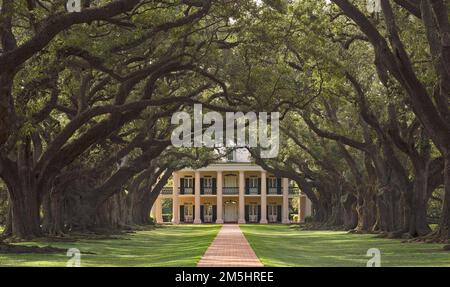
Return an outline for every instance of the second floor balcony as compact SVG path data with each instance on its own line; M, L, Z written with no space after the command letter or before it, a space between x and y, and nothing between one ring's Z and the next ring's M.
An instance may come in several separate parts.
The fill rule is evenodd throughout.
M223 187L222 192L225 195L238 195L239 193L239 187Z
M216 193L216 188L214 187L201 187L200 193L206 195L215 195Z
M166 186L162 188L161 193L163 195L171 195L173 192L173 187L171 186Z
M222 195L239 195L239 188L240 187L236 186L231 187L227 186L222 188ZM217 186L210 187L206 186L200 188L200 195L217 195ZM178 187L178 194L183 195L195 195L195 187ZM258 187L245 187L245 195L260 195L262 190ZM282 194L281 188L275 187L267 187L267 195L278 195ZM173 187L169 186L162 187L161 194L164 195L173 195ZM290 195L300 195L300 188L293 186L289 186L288 190Z
M271 195L278 194L280 193L279 189L276 187L270 187L269 186L268 191L267 193Z

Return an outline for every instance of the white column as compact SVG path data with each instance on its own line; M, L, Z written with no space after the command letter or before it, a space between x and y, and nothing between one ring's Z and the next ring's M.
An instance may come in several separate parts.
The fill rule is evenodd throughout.
M216 179L217 185L217 206L216 204L217 218L216 223L218 224L222 224L224 223L223 216L223 180L222 171L217 171L217 181Z
M246 223L245 218L245 176L244 171L239 171L239 216L238 223L240 224L244 224Z
M299 197L299 222L302 223L303 223L305 219L306 205L306 197L304 195L300 194Z
M154 219L155 221L156 219L156 201L155 201L151 209L150 213L150 217Z
M178 198L179 192L179 182L180 182L178 173L177 172L173 172L172 176L173 180L173 190L172 197L173 201L172 206L172 214L173 212L172 223L174 224L178 224L180 223L179 210L179 196Z
M283 196L282 213L282 223L284 224L288 224L289 222L289 182L288 178L282 178L282 192Z
M162 200L161 196L158 196L156 200L154 206L155 204L155 209L156 223L163 223L162 208Z
M305 210L305 217L313 216L312 215L312 203L310 199L306 196L305 199L306 203Z
M302 222L302 207L301 209L302 205L302 197L300 194L298 197L298 223Z
M195 194L195 213L194 224L200 224L202 223L200 214L201 210L200 205L201 205L200 194L200 173L199 171L195 171L195 186L194 190Z
M267 216L267 182L266 177L267 179L267 175L266 171L262 171L261 174L261 218L260 223L262 224L266 224L268 223Z

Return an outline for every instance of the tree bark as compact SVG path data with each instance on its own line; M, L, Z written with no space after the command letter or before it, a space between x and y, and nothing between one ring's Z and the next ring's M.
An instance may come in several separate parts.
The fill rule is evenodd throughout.
M427 222L427 212L428 198L427 194L428 188L428 174L426 166L419 167L415 167L415 175L413 187L412 206L410 212L409 233L413 236L422 236L426 235L431 232L431 230Z
M445 155L444 180L444 194L442 210L441 218L439 226L439 234L440 238L444 241L448 241L450 237L450 152Z
M356 211L358 215L358 221L355 230L363 232L371 231L375 223L375 202L372 194L368 191L361 191L358 193L357 200Z
M13 236L24 239L30 239L41 235L39 211L39 205L38 194L36 190L32 188L25 190L18 187L11 187L11 211L12 219L11 224Z

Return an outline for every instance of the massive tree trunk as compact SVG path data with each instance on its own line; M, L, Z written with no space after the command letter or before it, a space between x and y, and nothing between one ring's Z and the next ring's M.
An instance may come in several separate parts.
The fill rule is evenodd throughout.
M11 202L11 226L12 236L24 239L28 239L40 236L41 234L39 210L39 205L38 194L36 190L32 188L26 189L19 184L14 186L9 186Z
M10 135L11 121L10 117L11 109L11 92L13 83L14 71L9 70L4 72L4 73L0 75L0 146L3 146L7 141Z
M442 240L448 241L450 237L450 152L445 155L444 179L444 196L442 210L441 218L439 226L439 235Z
M377 212L376 223L374 227L374 231L391 232L395 230L394 223L394 214L393 210L394 206L392 198L393 194L395 190L389 186L384 186L378 190L376 197Z
M12 234L12 211L11 204L9 204L8 207L7 215L6 217L5 228L1 236L4 237L10 237Z
M127 198L127 194L125 192L121 192L115 194L109 198L98 207L96 211L95 222L95 228L114 229L119 229L127 227L126 220L128 211L127 210L128 207L126 203Z
M358 223L358 215L356 209L356 205L357 201L355 196L351 193L347 193L341 197L341 201L343 208L343 223L344 229L349 230L356 228L356 227Z
M377 66L386 75L391 74L405 90L414 113L417 117L429 136L447 161L450 153L450 131L448 102L449 92L449 80L448 63L449 54L448 41L433 41L434 35L447 40L450 27L448 18L445 12L448 6L442 1L420 1L421 18L427 33L432 59L435 64L435 71L439 78L438 87L435 91L436 106L425 85L416 74L411 60L399 35L399 30L396 23L396 18L391 6L391 1L381 1L381 5L388 35L389 45L387 40L363 13L355 6L347 0L331 0L339 6L344 13L356 23L374 47L377 61L381 65ZM449 236L450 194L449 164L447 164L445 174L445 192L442 219L441 217L440 238L447 240Z
M56 236L62 235L66 232L65 227L65 210L64 197L63 192L57 192L53 191L45 194L43 198L42 205L43 214L42 229L44 233L49 235Z
M132 218L133 216L133 222L136 224L140 224L142 225L151 223L150 222L150 212L152 207L152 203L150 199L151 195L150 192L146 192L142 198L138 201L134 202L133 209Z
M376 214L375 209L375 203L373 194L369 191L359 191L357 198L356 211L358 215L358 221L355 230L363 232L371 231L375 223Z
M413 188L412 205L410 212L409 233L413 236L422 236L426 235L432 231L428 225L427 218L428 194L427 196L428 186L428 168L426 162L423 167L416 166L414 170L415 175Z

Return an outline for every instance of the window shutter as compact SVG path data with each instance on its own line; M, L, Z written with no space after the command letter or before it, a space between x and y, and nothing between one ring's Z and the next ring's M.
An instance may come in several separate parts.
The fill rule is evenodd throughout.
M246 222L249 222L249 205L245 205L245 218Z
M180 222L184 222L184 205L180 205L180 216L179 214L180 218Z
M258 222L260 222L261 218L261 205L258 205Z
M216 194L217 192L217 179L215 178L213 178L212 181L213 194Z
M204 178L200 178L200 193L203 194L204 194Z
M184 184L184 178L181 178L180 181L180 194L184 194L184 186L185 182Z
M277 221L279 222L283 221L281 220L282 216L282 207L283 206L279 205L277 207Z
M200 218L203 223L204 221L204 205L201 205L200 208Z
M246 178L245 181L245 193L248 194L249 194L249 178Z
M267 216L269 213L269 205L266 205L266 218L263 218L267 220Z
M258 194L261 194L261 178L258 178Z
M213 205L213 223L215 223L217 219L217 206L215 205Z

